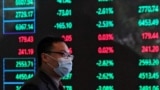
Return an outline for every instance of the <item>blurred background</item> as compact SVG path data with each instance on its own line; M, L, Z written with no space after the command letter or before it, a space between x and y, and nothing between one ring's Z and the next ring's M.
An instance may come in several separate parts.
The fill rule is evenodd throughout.
M65 90L159 90L160 78L160 53L160 41L159 37L160 29L160 2L157 0L152 1L148 0L128 1L130 0L53 0L0 0L0 26L1 30L0 35L0 61L1 65L0 69L1 71L0 80L1 90L19 90L25 81L33 77L36 72L38 67L36 54L36 46L39 40L44 37L50 35L63 37L68 45L71 53L75 56L73 63L74 63L72 72L62 79L65 86Z

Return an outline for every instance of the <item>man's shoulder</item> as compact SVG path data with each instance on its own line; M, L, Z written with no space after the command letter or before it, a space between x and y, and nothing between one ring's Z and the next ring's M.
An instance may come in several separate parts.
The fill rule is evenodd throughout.
M26 89L31 90L40 90L41 87L44 86L45 82L43 81L41 76L40 76L38 72L34 77L24 83L24 85L23 85L21 90L28 90Z
M39 84L44 81L41 80L41 77L40 77L36 75L37 76L35 76L29 80L24 83L26 84ZM38 82L39 83L37 83L37 82Z
M39 88L39 84L41 83L41 81L38 77L37 79L37 76L34 76L33 78L25 82L24 85L23 85L21 90L28 90L26 89L31 90L41 90L37 88ZM38 82L39 82L40 83L38 83Z
M31 84L24 84L26 85L22 86L21 90L40 90L40 89L37 85Z
M23 85L21 90L28 90L26 89L31 90L48 90L49 87L51 90L58 90L55 88L57 88L55 84L47 74L46 74L42 71L38 71L36 75L32 78L24 83L24 85Z

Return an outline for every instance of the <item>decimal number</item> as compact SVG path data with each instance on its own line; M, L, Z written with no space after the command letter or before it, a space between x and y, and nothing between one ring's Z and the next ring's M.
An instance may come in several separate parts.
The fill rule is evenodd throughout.
M143 32L141 35L142 39L145 40L158 39L159 37L159 33L157 32Z
M138 26L142 27L146 27L157 26L159 25L159 19L155 18L156 19L139 19L138 22Z
M64 39L65 42L72 42L72 35L70 34L66 35L64 35L60 36Z
M34 55L34 48L19 48L18 50L18 54L19 56L24 55Z
M138 13L152 13L159 12L159 6L157 5L150 5L152 6L148 5L144 5L146 6L141 6L137 7L140 9L138 9Z
M30 18L34 16L34 11L32 10L28 11L16 11L15 16L15 18Z
M34 41L34 36L19 36L18 38L18 42L21 43L33 43Z
M24 61L16 61L16 68L29 68L34 66L34 62L33 61L29 61L28 60Z
M160 90L159 85L152 85L154 86L147 85L143 85L145 86L140 85L139 88L139 90Z
M99 87L95 90L115 90L114 87L115 86L97 86Z
M15 0L15 5L18 6L24 6L33 5L34 4L34 0Z
M98 41L109 41L109 40L113 41L114 39L114 35L111 33L101 33L103 34L98 34L97 39L98 37Z
M34 74L32 73L17 73L15 76L16 80L28 80L34 76Z
M160 64L160 60L158 59L140 59L139 62L139 66L158 66Z
M98 53L101 54L113 54L114 52L114 47L112 46L106 46L102 47L98 47Z
M138 76L138 78L144 80L145 79L150 80L154 80L152 79L156 80L154 79L159 79L159 72L140 72Z
M34 29L34 24L32 23L19 23L21 24L16 24L15 26L15 30L18 31L33 31Z
M15 87L16 89L14 90L20 90L22 86L17 86Z
M157 45L153 45L151 46L142 46L141 48L141 52L144 53L158 53L159 51L159 46Z

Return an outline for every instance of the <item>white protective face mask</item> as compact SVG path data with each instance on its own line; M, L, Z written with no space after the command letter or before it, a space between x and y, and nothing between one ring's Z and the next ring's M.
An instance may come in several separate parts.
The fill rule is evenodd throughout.
M72 63L73 57L69 57L65 58L61 57L63 58L59 58L57 59L49 55L51 58L57 61L58 61L58 67L54 68L56 67L53 67L50 63L46 63L51 67L52 67L54 72L55 72L60 76L62 77L66 75L72 71Z

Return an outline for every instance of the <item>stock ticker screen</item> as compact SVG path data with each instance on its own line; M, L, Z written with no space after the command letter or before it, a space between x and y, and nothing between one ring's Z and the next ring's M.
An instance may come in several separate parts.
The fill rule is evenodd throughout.
M33 77L37 71L38 67L36 53L36 46L39 40L44 37L50 35L63 37L68 46L70 51L74 56L72 72L62 78L65 90L160 90L160 0L0 0L0 90L19 90L24 83L26 81Z

